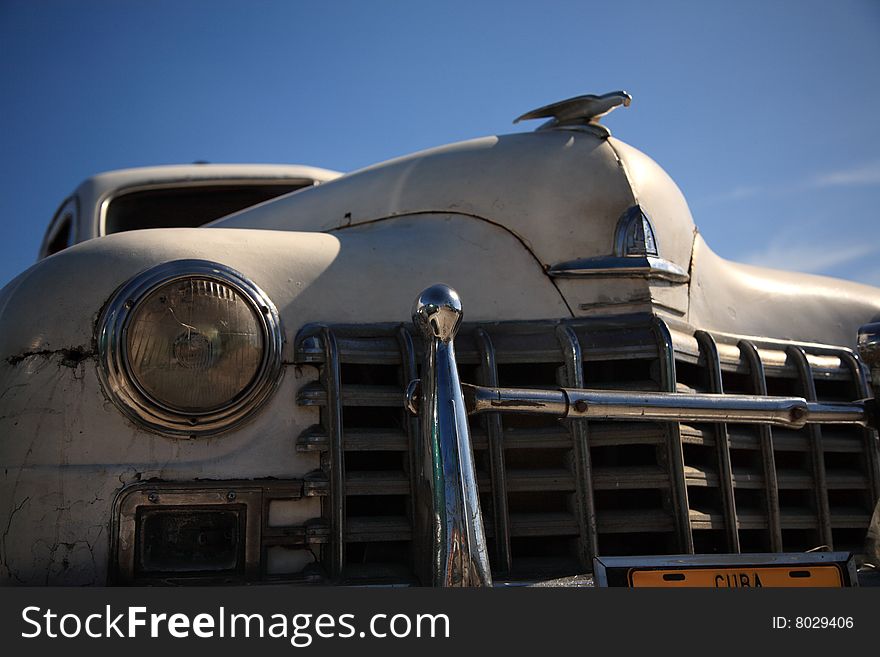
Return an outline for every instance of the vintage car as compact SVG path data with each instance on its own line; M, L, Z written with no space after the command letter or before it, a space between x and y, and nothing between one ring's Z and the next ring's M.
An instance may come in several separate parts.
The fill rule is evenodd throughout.
M856 583L854 571L877 563L878 442L869 371L880 380L880 288L744 265L722 259L705 244L674 181L648 156L611 136L598 118L631 98L617 92L562 101L521 116L548 119L534 132L485 137L416 153L341 176L311 171L315 185L195 227L207 221L200 204L137 198L144 180L126 172L81 189L64 240L64 208L48 234L41 260L0 291L0 580L5 584L87 585L275 582L391 585L588 584L619 557L654 564L703 565L716 585L742 584L735 568L749 568L771 584L826 583L822 563L834 564L833 584ZM113 199L128 199L134 222L114 230ZM670 582L685 581L682 574L657 571ZM813 564L786 571L777 564Z

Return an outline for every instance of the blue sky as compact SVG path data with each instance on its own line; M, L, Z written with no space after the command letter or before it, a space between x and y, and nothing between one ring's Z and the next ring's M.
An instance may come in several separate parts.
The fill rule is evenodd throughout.
M627 89L635 101L606 120L616 136L647 152L672 175L686 195L698 226L714 250L731 259L831 275L880 286L880 0L737 1L471 2L128 1L0 0L0 259L0 285L33 263L43 232L59 203L81 180L97 172L122 167L207 160L214 162L296 162L347 171L426 147L478 136L533 129L532 123L511 125L511 120L526 110L573 95Z

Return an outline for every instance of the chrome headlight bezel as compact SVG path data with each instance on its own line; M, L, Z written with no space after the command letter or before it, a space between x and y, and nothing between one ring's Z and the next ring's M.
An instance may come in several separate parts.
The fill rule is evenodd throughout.
M118 288L105 307L97 324L98 370L101 382L107 395L131 421L154 432L175 437L196 437L216 434L236 427L249 418L269 397L281 381L283 333L277 309L265 293L243 274L227 266L207 260L187 259L167 262L143 271ZM132 319L141 303L160 287L188 278L209 279L232 288L253 311L262 332L264 348L256 375L242 391L222 407L204 412L186 412L172 408L150 395L137 383L128 359L126 333Z

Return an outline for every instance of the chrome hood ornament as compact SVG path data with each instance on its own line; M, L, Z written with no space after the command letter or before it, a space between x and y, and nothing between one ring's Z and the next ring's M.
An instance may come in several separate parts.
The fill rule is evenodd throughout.
M515 119L514 123L526 120L541 118L550 118L550 120L540 126L537 130L545 130L557 128L573 128L586 127L594 129L604 137L610 136L610 132L606 127L599 124L599 119L621 105L629 106L632 100L631 94L621 90L600 95L589 94L575 97L547 105L528 112Z

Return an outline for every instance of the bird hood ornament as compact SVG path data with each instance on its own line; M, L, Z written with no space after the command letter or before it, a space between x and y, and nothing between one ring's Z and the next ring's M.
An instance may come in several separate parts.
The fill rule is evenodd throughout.
M610 137L610 130L599 123L599 119L621 105L629 106L632 99L631 95L625 91L616 91L600 95L582 95L547 105L528 112L515 119L514 124L527 119L549 118L551 119L538 127L537 131L559 128L571 129L590 128L597 132L603 137Z

